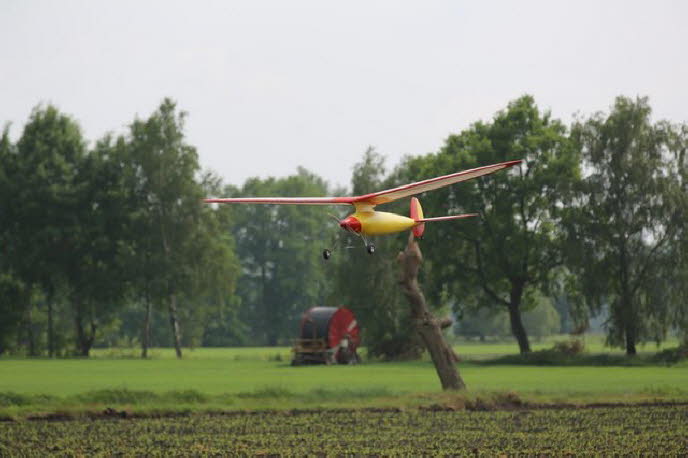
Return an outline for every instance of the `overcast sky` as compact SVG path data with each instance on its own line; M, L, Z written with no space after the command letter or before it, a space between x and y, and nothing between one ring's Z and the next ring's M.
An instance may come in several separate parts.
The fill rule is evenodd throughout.
M198 148L202 166L217 171L228 183L241 184L248 176L288 176L301 164L334 184L348 185L352 167L370 144L386 155L390 166L397 164L402 156L437 151L446 137L481 119L489 119L511 100L527 92L534 95L539 105L568 122L576 111L584 115L608 109L616 95L649 95L655 119L688 122L688 2L684 1L351 1L107 1L54 1L0 0L0 123L12 122L12 137L17 138L34 105L47 101L77 119L91 142L109 131L122 133L135 116L147 117L167 95L188 113L187 140Z

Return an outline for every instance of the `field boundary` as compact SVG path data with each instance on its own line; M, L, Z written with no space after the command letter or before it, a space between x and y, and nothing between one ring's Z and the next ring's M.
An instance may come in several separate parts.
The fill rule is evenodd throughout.
M658 407L688 407L688 401L599 402L578 404L572 403L504 402L498 404L479 398L462 406L453 403L420 405L412 407L379 407L335 408L331 407L296 409L215 410L183 411L166 410L145 412L133 411L125 409L120 410L110 407L103 410L58 411L29 415L23 418L0 415L0 422L11 423L26 421L40 421L55 422L93 420L133 420L179 418L207 416L215 417L266 416L275 415L288 417L301 415L343 413L401 413L411 411L442 412L462 412L555 410L613 409L617 408Z

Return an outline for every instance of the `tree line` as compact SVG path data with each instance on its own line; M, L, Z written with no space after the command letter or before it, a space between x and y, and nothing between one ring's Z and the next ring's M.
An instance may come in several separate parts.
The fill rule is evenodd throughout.
M370 355L386 358L417 357L422 348L410 325L408 306L400 290L395 258L405 244L404 235L378 238L376 255L367 255L360 240L341 233L333 218L344 216L338 208L257 205L217 206L202 204L203 196L316 196L348 193L346 189L332 189L322 178L302 167L288 177L250 178L240 186L225 183L214 173L201 170L196 149L184 138L185 114L168 98L146 119L135 119L121 136L109 134L89 145L75 120L51 105L35 107L16 143L5 126L0 147L0 353L56 356L87 355L94 346L139 346L145 358L150 347L173 345L181 358L183 346L280 345L295 337L301 312L314 305L347 305L358 315ZM419 196L427 216L479 211L480 218L430 225L421 246L425 260L421 281L429 303L440 313L453 316L465 330L502 316L522 353L530 352L529 324L557 309L572 329L585 329L590 318L605 312L608 343L635 355L638 343L664 340L672 331L687 339L688 239L686 229L688 205L686 157L688 125L652 120L648 99L618 97L608 112L577 119L569 126L539 108L530 95L512 101L489 121L480 121L449 137L436 153L408 157L388 171L383 156L369 148L353 169L349 194L361 194L500 161L524 159L519 167ZM337 244L332 261L322 261L320 251ZM406 215L408 202L396 202L389 209Z

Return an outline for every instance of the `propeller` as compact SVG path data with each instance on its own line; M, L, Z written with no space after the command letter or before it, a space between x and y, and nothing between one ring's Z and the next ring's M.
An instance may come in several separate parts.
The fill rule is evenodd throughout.
M328 260L331 256L333 251L339 247L341 238L345 238L346 242L350 242L350 241L349 234L358 235L351 231L347 230L346 232L342 231L340 225L341 221L340 217L331 213L328 213L327 216L331 218L335 222L337 226L337 230L334 235L334 240L331 248L325 248L322 253L323 259ZM355 248L351 243L347 243L347 244L341 248L350 249Z
M340 218L337 216L331 213L327 213L327 215L331 218L339 225L340 221Z

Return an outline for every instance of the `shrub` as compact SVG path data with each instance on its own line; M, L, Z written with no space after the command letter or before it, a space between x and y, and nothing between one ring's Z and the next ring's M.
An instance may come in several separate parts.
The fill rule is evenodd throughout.
M666 349L655 354L651 359L656 362L661 362L669 364L674 364L684 360L688 360L688 348L679 346L680 347Z
M585 348L584 343L581 339L570 339L572 340L555 342L554 346L552 348L552 352L559 353L565 355L577 355L582 354Z

